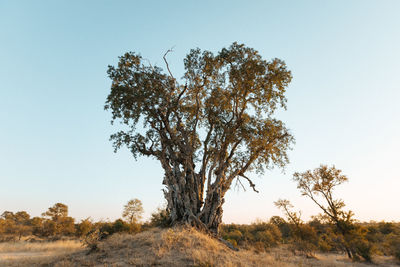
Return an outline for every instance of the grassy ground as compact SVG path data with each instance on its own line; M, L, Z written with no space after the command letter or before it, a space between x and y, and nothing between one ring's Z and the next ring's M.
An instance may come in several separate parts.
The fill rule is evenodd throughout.
M178 228L172 229L160 229L156 228L135 235L121 234L115 234L98 244L98 250L88 254L88 250L82 248L78 241L65 241L50 243L40 243L26 244L10 243L0 244L0 266L126 266L195 266L200 267L223 266L229 267L240 266L280 266L284 267L313 266L352 266L356 267L387 266L398 266L392 258L386 257L374 257L374 265L363 263L354 263L348 260L345 255L331 254L317 254L317 259L308 259L302 256L293 255L288 249L281 247L272 249L268 252L259 253L249 250L233 251L220 242L208 236L191 229Z
M47 263L56 261L69 254L85 250L80 242L76 240L64 240L66 241L44 242L27 242L23 241L17 242L10 242L0 243L0 266L39 266Z

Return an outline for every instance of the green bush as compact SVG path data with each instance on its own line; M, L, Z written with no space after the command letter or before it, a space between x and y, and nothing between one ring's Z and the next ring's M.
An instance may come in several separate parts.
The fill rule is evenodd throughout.
M155 212L151 214L150 223L151 226L161 227L164 228L170 226L171 222L170 219L170 215L166 208L158 208Z

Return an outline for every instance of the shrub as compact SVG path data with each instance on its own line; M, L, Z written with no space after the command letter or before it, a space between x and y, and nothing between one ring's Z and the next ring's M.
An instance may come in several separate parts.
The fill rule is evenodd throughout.
M84 237L92 230L94 226L90 218L88 218L81 221L81 222L75 225L76 229L76 235L79 237Z
M84 245L90 249L89 252L90 253L98 250L98 245L101 238L100 228L95 228L88 232L82 241Z
M241 241L242 241L243 236L240 230L236 229L233 230L229 232L224 234L223 237L226 240L232 243L231 241L235 241L233 242L236 243L236 245Z
M285 219L282 218L278 216L274 216L270 218L270 224L276 225L278 227L281 234L281 236L283 239L283 241L287 241L290 236L290 228L289 223L286 222Z
M399 262L400 260L400 235L397 235L393 233L392 233L390 234L389 234L386 241L384 245L386 246L388 250L390 255L394 256Z
M359 255L363 258L368 262L372 262L372 257L373 245L368 240L360 238L355 241L353 246L357 254L358 255Z
M292 238L291 247L294 252L298 251L308 257L314 257L314 252L316 251L318 244L318 237L316 232L315 229L310 226L306 224L302 224L294 225L295 224L291 225L292 231L291 230L292 236Z
M171 222L170 219L170 215L166 208L158 208L155 212L151 214L150 224L151 226L162 227L166 227L170 226Z
M113 233L125 232L132 233L132 229L135 227L141 227L139 226L132 226L132 224L127 223L120 219L118 219L112 223L107 222L105 223L101 223L101 225L99 229L100 233L100 238L103 239L110 235L115 234Z

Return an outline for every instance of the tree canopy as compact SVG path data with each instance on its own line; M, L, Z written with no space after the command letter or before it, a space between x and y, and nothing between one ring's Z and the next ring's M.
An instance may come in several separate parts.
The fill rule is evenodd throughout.
M351 210L347 211L344 210L345 204L343 200L334 198L333 193L336 187L348 181L348 177L342 174L342 171L334 166L330 167L326 165L319 165L321 166L313 170L308 170L302 173L297 172L293 174L293 178L297 183L297 188L301 190L302 195L310 198L323 212L322 218L325 218L327 222L334 224L340 238L342 246L343 246L349 258L358 259L361 255L366 261L371 261L372 246L366 241L365 237L366 231L354 223L354 214Z
M284 62L280 59L264 60L257 51L242 44L234 43L228 48L224 48L215 55L211 52L193 48L184 60L185 72L181 80L176 79L170 70L166 57L169 51L164 56L167 72L156 66L152 65L138 54L130 52L120 57L117 67L109 66L108 75L112 81L110 94L107 98L105 109L112 111L112 122L119 121L128 127L110 136L116 150L124 145L128 147L134 156L149 156L159 160L165 172L163 183L166 187L164 193L167 200L171 222L187 222L216 231L221 221L224 196L234 180L243 187L242 179L248 182L249 186L256 192L255 183L245 174L251 171L261 173L274 166L283 167L288 161L287 152L294 139L283 122L273 117L274 113L279 107L286 108L286 89L292 77Z
M126 205L124 205L124 209L122 215L129 223L134 224L132 223L137 223L142 217L144 211L143 208L142 203L139 199L135 198L128 201Z

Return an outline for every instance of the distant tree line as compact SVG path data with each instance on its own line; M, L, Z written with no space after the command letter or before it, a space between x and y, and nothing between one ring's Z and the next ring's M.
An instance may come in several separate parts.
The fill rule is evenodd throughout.
M12 212L10 211L4 211L0 216L0 242L26 240L30 241L51 240L56 240L64 238L79 238L88 243L97 241L118 232L136 233L155 226L167 226L169 222L169 218L165 208L158 208L151 216L150 220L146 222L141 222L143 211L142 202L138 199L130 199L124 207L122 217L113 221L94 221L89 217L78 222L73 218L68 215L68 206L62 203L56 203L46 211L42 213L40 217L32 217L25 211Z

